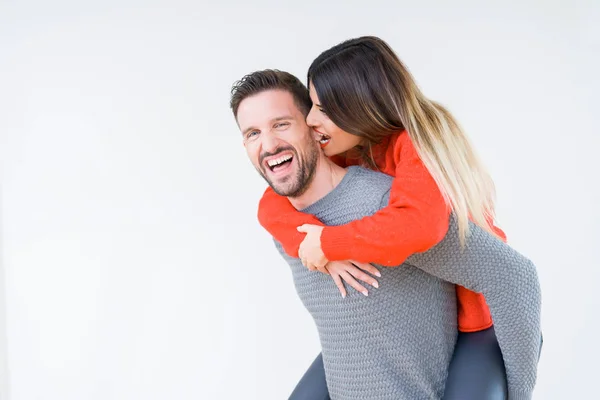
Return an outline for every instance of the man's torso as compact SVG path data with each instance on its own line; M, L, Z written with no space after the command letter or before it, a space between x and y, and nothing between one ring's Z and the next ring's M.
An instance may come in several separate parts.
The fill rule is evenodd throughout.
M392 268L380 267L379 289L370 290L368 297L348 287L347 298L342 298L330 276L307 270L298 259L288 257L277 242L278 249L291 268L295 286L301 300L315 321L320 337L328 385L332 399L368 399L372 400L395 399L441 399L449 364L457 334L455 286L407 265ZM372 214L386 205L392 177L358 167L350 167L344 179L328 196L302 211L313 214L327 225L340 225Z

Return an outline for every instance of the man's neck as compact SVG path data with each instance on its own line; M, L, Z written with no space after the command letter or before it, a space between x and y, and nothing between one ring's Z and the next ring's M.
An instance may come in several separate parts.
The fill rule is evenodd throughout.
M307 189L302 195L294 198L288 197L289 201L296 209L301 210L315 203L319 200L323 198L328 194L341 182L347 171L343 168L337 165L323 155L318 160L314 176Z

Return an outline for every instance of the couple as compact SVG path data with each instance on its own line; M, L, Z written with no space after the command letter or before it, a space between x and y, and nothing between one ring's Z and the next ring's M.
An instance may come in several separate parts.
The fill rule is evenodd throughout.
M506 245L503 232L493 224L493 186L455 120L442 106L427 99L389 46L379 38L365 37L346 41L322 53L312 64L308 73L309 91L294 75L274 70L257 71L241 79L232 89L231 106L250 160L269 185L259 205L259 221L274 237L277 248L290 265L297 292L316 323L323 349L292 395L291 399L530 399L535 383L540 346L540 289L533 263Z

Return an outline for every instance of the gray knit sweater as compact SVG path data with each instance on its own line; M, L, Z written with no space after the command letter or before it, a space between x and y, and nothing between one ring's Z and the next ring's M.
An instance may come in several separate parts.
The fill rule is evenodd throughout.
M457 334L455 283L484 294L489 305L506 367L509 389L509 400L530 399L535 382L540 343L540 290L535 268L531 262L502 242L473 224L464 251L460 246L456 221L453 216L445 239L428 252L411 256L403 265L396 268L381 267L380 289L370 290L368 298L351 289L343 299L330 276L308 271L299 260L288 256L277 241L276 246L291 267L295 286L301 300L314 319L319 333L328 387L332 400L442 399L445 381ZM359 167L350 167L339 185L325 197L302 211L316 216L326 225L340 225L372 214L387 204L392 177Z

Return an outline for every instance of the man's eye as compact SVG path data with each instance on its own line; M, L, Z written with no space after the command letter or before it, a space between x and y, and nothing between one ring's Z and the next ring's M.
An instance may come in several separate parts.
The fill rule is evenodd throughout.
M284 127L289 125L289 123L285 122L283 123L279 123L275 125L275 129L276 128Z
M258 131L252 131L248 133L247 132L246 138L249 139L257 135L258 133Z

